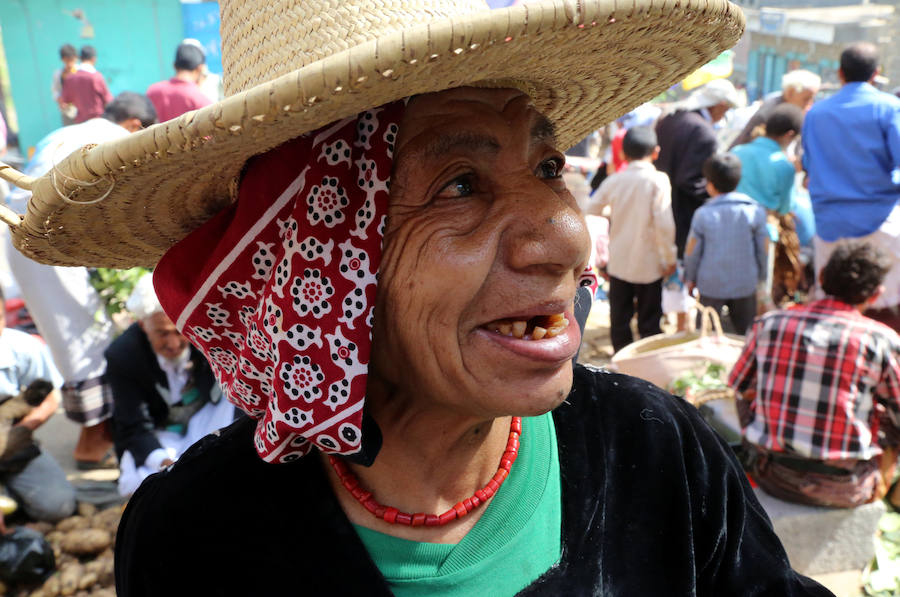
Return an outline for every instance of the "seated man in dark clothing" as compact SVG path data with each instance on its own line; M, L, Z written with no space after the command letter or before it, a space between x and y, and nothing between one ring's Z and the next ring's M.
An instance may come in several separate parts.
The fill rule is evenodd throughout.
M120 463L119 492L129 496L147 476L172 463L194 442L207 434L231 423L234 417L234 407L224 400L207 361L176 329L162 309L153 290L151 276L147 274L137 285L127 305L137 321L112 343L105 353L107 360L107 380L112 390L114 403L113 432L115 446Z
M757 319L747 336L746 346L728 381L739 394L737 403L750 473L764 490L780 499L822 506L853 507L885 497L895 467L900 427L900 338L890 327L861 315L884 290L882 283L892 261L878 247L855 241L837 248L821 273L820 282L828 297L794 309L773 311Z

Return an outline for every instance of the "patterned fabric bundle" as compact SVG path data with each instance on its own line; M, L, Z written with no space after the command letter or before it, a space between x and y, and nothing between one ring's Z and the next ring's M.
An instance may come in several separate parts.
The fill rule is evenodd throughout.
M256 452L267 462L288 462L308 453L313 445L326 453L353 454L361 450L362 415L371 343L376 282L387 209L393 147L405 101L396 101L311 132L251 160L244 171L237 202L185 238L167 253L155 271L156 289L163 307L177 326L206 355L227 398L258 420L255 436Z

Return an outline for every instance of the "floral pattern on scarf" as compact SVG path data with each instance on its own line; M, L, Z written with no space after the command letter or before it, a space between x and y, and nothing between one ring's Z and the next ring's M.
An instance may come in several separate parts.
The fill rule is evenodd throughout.
M227 398L256 419L255 450L268 462L286 462L307 454L313 446L326 453L351 454L360 451L363 407L370 353L377 274L388 203L388 190L393 148L405 102L398 101L310 132L249 161L240 184L238 201L190 234L167 253L156 269L155 282L160 301L178 328L206 355Z

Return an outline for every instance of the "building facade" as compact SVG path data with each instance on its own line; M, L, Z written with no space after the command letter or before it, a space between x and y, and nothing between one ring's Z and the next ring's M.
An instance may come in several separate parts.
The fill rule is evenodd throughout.
M737 53L735 79L746 84L748 99L753 100L780 89L781 76L788 71L802 68L818 73L823 79L823 89L826 93L839 87L838 73L840 52L849 44L858 41L869 41L879 46L883 64L884 86L888 88L900 85L900 63L897 46L897 16L896 6L891 4L834 5L838 0L821 0L818 7L797 7L798 2L790 0L774 0L781 6L771 6L771 0L764 0L767 6L759 6L760 0L742 0L741 5L747 17L747 29L742 43L743 51Z

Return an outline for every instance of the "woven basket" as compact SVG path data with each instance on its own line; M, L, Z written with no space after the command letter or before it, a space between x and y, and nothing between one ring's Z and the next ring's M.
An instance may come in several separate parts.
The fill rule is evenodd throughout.
M538 111L554 122L559 149L573 145L590 132L662 92L736 42L744 30L744 17L738 8L725 0L540 0L492 11L476 0L221 0L224 82L230 96L223 101L113 141L74 152L37 180L27 180L0 163L0 175L33 192L24 217L0 208L0 219L11 226L14 245L25 255L48 264L116 267L153 266L167 249L233 201L240 173L247 160L298 136L373 107L407 97L463 86L515 87L531 96Z
M718 315L714 309L706 307L701 309L701 329L675 333L654 335L640 340L625 347L613 356L611 363L619 371L651 382L662 388L668 388L670 383L686 371L708 362L724 365L728 371L737 360L743 348L744 337L723 332Z
M736 400L736 393L730 388L723 388L719 389L710 389L702 390L685 395L685 399L693 405L698 408L705 403L720 400Z

